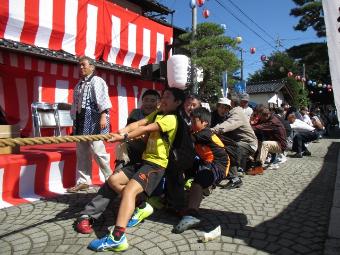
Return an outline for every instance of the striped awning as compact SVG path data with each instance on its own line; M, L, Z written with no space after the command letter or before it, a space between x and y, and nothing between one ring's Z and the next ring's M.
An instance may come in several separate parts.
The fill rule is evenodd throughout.
M11 40L54 50L62 50L77 56L84 55L116 64L134 68L138 68L149 63L157 63L165 58L165 44L172 42L173 30L172 28L156 22L113 3L105 0L2 0L0 6L0 37Z

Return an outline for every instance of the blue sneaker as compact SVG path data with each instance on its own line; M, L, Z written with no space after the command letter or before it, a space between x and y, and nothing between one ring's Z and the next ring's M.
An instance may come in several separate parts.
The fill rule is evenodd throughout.
M127 227L133 227L137 225L141 222L146 218L150 216L153 212L153 207L148 203L147 202L145 208L141 209L137 207L136 208L132 216L127 225Z
M123 251L127 250L129 246L125 234L122 235L120 240L119 241L115 241L113 236L111 231L109 234L100 239L96 239L90 242L90 244L88 246L89 249L96 251L117 251L115 252Z

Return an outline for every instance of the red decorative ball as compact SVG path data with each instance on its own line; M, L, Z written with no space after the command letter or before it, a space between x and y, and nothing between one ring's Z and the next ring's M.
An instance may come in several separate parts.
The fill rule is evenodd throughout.
M206 8L203 12L203 16L204 18L208 18L210 15L210 11L207 9Z
M288 72L287 76L288 74L288 77L292 77L293 75L293 73L292 72Z
M197 5L200 7L204 5L205 1L206 0L196 0Z
M252 47L251 49L250 47L250 53L253 54L256 52L256 48Z
M301 78L298 74L295 78L297 80L301 80Z

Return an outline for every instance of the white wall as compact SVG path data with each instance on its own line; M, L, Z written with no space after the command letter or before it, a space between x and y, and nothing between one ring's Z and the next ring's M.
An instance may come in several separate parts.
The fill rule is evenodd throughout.
M269 103L273 103L278 104L279 107L284 100L283 94L280 91L278 94L272 93L266 93L254 94L250 94L250 100L251 102L255 102L257 104L264 104L266 107Z

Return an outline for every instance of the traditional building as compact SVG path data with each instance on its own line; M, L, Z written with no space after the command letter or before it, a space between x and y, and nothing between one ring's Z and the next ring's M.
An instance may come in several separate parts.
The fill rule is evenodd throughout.
M250 96L250 101L259 104L264 104L265 106L274 107L280 106L284 102L290 102L293 96L291 91L288 86L285 80L278 80L274 81L270 81L253 83L247 83L246 91Z

